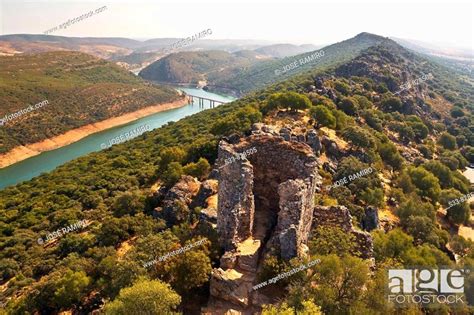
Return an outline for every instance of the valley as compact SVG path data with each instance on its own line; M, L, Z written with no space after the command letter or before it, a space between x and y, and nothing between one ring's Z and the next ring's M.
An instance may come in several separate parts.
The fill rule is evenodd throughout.
M155 315L172 314L195 315L379 315L474 314L474 171L474 80L469 49L468 6L455 3L406 4L306 2L303 7L290 2L213 3L170 2L108 3L105 12L55 30L53 35L37 35L37 29L45 30L88 11L89 3L35 3L19 1L0 4L7 34L0 36L0 301L0 315Z
M118 117L109 119L70 131L63 135L21 148L15 149L11 152L0 156L2 165L0 172L0 189L35 177L43 173L48 172L71 160L92 152L102 150L101 144L134 128L147 124L153 129L160 127L168 123L199 112L209 107L208 101L200 109L197 98L191 106L186 98L171 103L153 106ZM234 98L210 93L196 89L179 87L185 92L228 102Z

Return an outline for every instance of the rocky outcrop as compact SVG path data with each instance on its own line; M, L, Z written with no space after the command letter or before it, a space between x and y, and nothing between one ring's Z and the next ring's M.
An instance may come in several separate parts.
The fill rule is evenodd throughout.
M189 208L194 198L197 194L202 184L195 178L190 176L184 175L173 187L166 192L160 207L154 208L153 216L163 218L167 223L170 226L186 221L188 217L190 210Z
M375 207L371 206L367 206L364 211L364 215L361 221L361 227L366 231L370 231L375 229L379 227L378 209Z
M197 193L191 204L192 209L193 208L197 207L206 208L208 205L208 200L209 198L217 193L218 184L217 180L207 180L202 182L198 192Z
M314 153L319 156L320 152L321 152L322 146L320 139L316 131L314 130L310 130L307 134L307 139L306 141L308 145L312 148Z
M367 232L356 230L352 224L352 217L348 209L344 206L317 206L314 208L313 221L313 228L317 228L319 226L328 226L339 227L345 232L353 234L358 245L356 250L363 259L368 259L373 257L373 243L371 235Z
M323 136L321 140L322 146L323 146L326 153L328 155L337 159L338 158L342 157L344 154L343 150L341 149L335 141L326 136Z
M210 284L210 293L211 295L240 306L249 306L249 297L251 289L251 282L247 281L244 274L239 272L234 269L230 269L224 270L220 268L213 270L211 279Z

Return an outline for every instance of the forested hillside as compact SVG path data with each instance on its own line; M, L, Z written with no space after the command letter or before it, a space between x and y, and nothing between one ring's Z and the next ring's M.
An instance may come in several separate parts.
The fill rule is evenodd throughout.
M210 77L225 75L230 75L243 67L247 67L259 60L253 55L236 53L232 54L224 51L206 51L202 52L182 52L171 54L153 63L141 71L139 75L145 79L162 82L173 83L187 83L194 84L205 80Z
M0 110L0 118L14 114L40 102L47 101L47 105L9 119L0 128L0 153L5 153L17 146L36 142L56 136L72 129L137 110L147 106L170 102L178 99L178 94L172 89L150 85L132 74L109 62L79 52L49 52L40 54L9 56L0 56L0 100L3 104Z
M323 180L314 198L314 207L346 206L355 227L369 231L373 242L373 259L368 259L356 250L354 237L337 227L313 228L306 258L283 259L277 255L264 257L257 278L263 281L309 261L319 259L320 263L261 290L271 297L263 308L262 314L350 314L401 314L400 310L386 300L387 268L420 266L469 267L474 265L474 242L457 234L460 227L473 228L472 209L466 201L451 205L470 192L470 183L461 173L468 163L474 163L473 104L472 88L445 68L413 54L391 41L363 34L356 37L360 44L344 51L337 48L353 45L355 39L324 48L325 54L320 63L304 65L307 72L253 93L239 100L183 119L106 150L80 158L27 182L0 191L0 285L0 300L11 314L39 313L50 314L66 311L84 314L101 308L107 314L130 314L137 306L145 313L198 312L205 307L209 297L209 280L212 269L220 265L222 254L210 208L199 206L176 192L192 190L197 181L206 183L206 197L215 193L211 185L219 180L218 142L224 139L230 143L248 136L256 122L296 132L289 139L297 138L297 131L314 132L321 141L318 173ZM286 62L268 64L253 81L241 73L237 87L249 91L269 82L274 70ZM434 305L435 311L411 303L402 311L410 314L441 313L471 314L472 307L456 304L452 310L446 305ZM205 244L150 267L143 263L206 238ZM47 234L84 219L87 226L49 242L40 242ZM474 272L466 278L464 298L474 304ZM369 176L357 178L347 185L333 184L368 168L373 170ZM366 229L367 209L378 214L379 227ZM121 84L132 84L126 76ZM160 303L151 303L158 295Z

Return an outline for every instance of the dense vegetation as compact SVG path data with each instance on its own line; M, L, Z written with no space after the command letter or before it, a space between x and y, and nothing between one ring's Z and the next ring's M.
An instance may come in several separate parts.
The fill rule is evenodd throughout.
M180 52L169 55L158 60L142 70L139 75L144 78L150 80L171 83L196 83L217 76L225 76L234 75L240 68L249 66L258 61L254 54L247 56L237 53L232 54L224 51L204 51L202 52Z
M279 71L288 65L310 56L316 52L314 51L299 54L294 56L277 59L256 59L255 52L243 56L241 51L231 54L221 51L199 52L186 52L174 54L159 60L144 69L140 75L147 79L169 82L196 82L200 80L206 80L209 88L217 91L222 90L232 90L239 94L245 94L273 83L312 69L323 69L349 60L365 49L383 41L383 37L365 33L361 33L354 38L322 48L325 56L303 64L290 71L277 75L275 71ZM237 59L236 56L242 57Z
M372 166L375 171L344 186L320 190L314 202L321 205L344 205L348 207L357 226L364 219L364 207L371 205L396 218L386 230L373 230L375 266L360 258L350 235L336 228L316 229L309 244L310 260L321 259L321 263L276 284L282 303L264 308L264 314L317 314L321 311L328 314L396 314L401 312L386 302L386 267L419 266L474 266L474 243L455 234L459 224L469 224L470 207L464 201L442 214L451 201L469 192L469 181L458 172L474 160L474 138L472 132L472 98L465 98L454 105L441 96L443 86L424 84L419 87L427 102L411 91L399 96L388 88L384 78L393 75L397 83L403 80L395 75L402 63L390 62L392 71L384 76L371 72L364 76L353 76L349 70L342 76L334 76L334 69L319 72L317 78L312 75L301 75L239 100L183 119L101 152L93 153L63 165L54 171L0 192L0 258L1 282L6 289L0 293L0 301L7 301L9 313L22 314L38 311L45 314L70 309L87 312L99 307L101 298L106 301L105 311L112 314L127 314L138 305L143 313L160 314L184 309L193 303L205 304L209 272L218 262L219 252L214 233L194 229L199 209L187 209L176 223L165 217L156 218L151 215L157 203L152 193L158 184L171 187L183 173L206 179L216 158L217 144L222 136L248 133L253 122L277 120L279 113L308 118L306 128L334 130L336 137L348 143L347 154L339 158L335 172L320 168L325 187L348 175ZM67 234L53 244L39 245L36 239L84 218L91 223L80 232ZM209 239L205 245L148 269L143 266L143 262L204 238ZM269 257L259 277L265 280L301 264L299 258L286 263L278 257ZM379 47L362 56L367 64L390 57L384 47ZM467 279L466 296L472 300L474 273ZM453 100L463 99L465 90L452 89ZM407 305L409 314L423 314L419 306ZM440 101L447 106L448 112L436 112ZM150 296L161 296L160 304L149 302ZM322 94L322 88L333 91L333 99ZM445 305L438 305L438 313L449 313ZM461 305L456 313L468 315L469 311ZM461 86L452 80L453 88ZM430 108L419 104L432 103Z
M0 111L0 118L15 113L45 100L49 101L48 105L7 122L4 126L0 127L0 153L5 153L17 146L44 140L63 133L69 130L102 120L138 110L147 106L164 103L178 99L177 93L171 89L151 85L113 64L82 53L72 52L53 52L29 55L5 56L0 57L0 100L2 104Z

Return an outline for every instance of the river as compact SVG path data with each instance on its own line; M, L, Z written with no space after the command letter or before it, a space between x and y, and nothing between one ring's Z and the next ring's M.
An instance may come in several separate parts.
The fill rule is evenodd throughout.
M186 105L182 107L153 114L123 125L102 131L88 136L72 144L53 150L45 152L7 167L0 169L0 189L31 179L43 173L48 172L67 162L92 152L102 150L101 145L116 137L124 134L134 129L147 125L152 129L158 128L171 121L176 121L188 116L204 110L198 106L198 101L196 98L193 105ZM225 102L230 102L236 98L220 95L193 88L183 88L178 88L190 94L209 98ZM209 109L209 101L204 101L204 109Z

